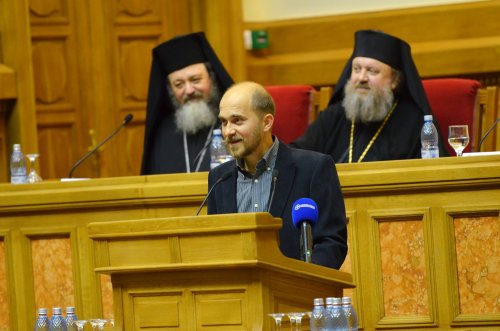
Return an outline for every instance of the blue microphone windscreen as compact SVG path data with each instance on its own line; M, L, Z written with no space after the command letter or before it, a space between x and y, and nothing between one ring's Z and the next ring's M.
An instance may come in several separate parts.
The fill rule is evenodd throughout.
M317 222L318 218L318 209L317 205L314 200L307 198L301 198L296 201L293 205L292 212L292 218L294 225L298 228L300 227L300 223L304 221L308 221L312 226Z

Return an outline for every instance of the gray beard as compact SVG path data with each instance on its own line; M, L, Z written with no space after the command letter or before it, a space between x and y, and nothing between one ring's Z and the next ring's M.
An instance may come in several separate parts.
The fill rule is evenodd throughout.
M216 123L219 110L217 105L220 100L220 93L217 84L213 83L208 102L203 99L202 93L196 93L190 101L186 99L184 100L188 102L180 106L180 104L175 97L170 87L167 84L167 90L171 101L175 108L175 122L177 127L180 131L190 135L196 134L199 130L210 127ZM213 77L211 81L215 82L216 81Z
M381 89L372 89L366 94L361 94L356 91L356 86L349 80L344 89L345 96L342 102L342 104L345 110L346 117L352 122L359 120L364 123L379 122L383 120L389 112L394 102L394 96L393 92L389 87Z
M175 114L175 122L178 129L190 135L197 133L200 130L204 128L210 127L216 123L217 117L214 111L207 102L202 100L192 101L185 104L176 109Z

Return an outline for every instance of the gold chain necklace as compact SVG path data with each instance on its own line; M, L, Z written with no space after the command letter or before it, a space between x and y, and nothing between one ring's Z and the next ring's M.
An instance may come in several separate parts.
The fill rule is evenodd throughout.
M395 109L398 103L398 101L396 100L389 112L385 117L382 123L370 141L360 157L357 162L359 163L363 160L366 155L368 151L372 146L375 141L391 115ZM349 163L352 163L353 146L354 134L355 125L355 121L352 121L350 134L349 155Z

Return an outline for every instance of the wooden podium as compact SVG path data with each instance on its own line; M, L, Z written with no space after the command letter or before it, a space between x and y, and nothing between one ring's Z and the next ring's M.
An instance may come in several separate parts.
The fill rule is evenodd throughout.
M354 287L350 274L288 258L279 251L277 233L281 226L281 219L272 217L269 213L250 213L187 217L162 218L92 223L88 225L89 235L94 242L96 272L110 274L113 287L116 326L121 330L165 329L184 330L272 330L272 319L266 315L272 312L311 311L314 297L341 296L343 288Z

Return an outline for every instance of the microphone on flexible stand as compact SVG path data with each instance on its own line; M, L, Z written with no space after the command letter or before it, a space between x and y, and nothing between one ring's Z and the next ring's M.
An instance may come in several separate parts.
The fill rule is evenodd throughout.
M201 210L207 201L213 190L219 183L227 179L232 175L232 171L229 171L222 176L212 185L204 199L202 203L198 209L196 213L196 216L198 216Z
M292 220L295 226L300 229L300 241L301 259L308 263L312 263L312 236L311 227L315 225L318 219L318 208L316 203L312 199L306 198L301 198L296 201L293 205L292 212Z
M496 120L493 124L486 132L480 140L480 143L479 141L477 152L480 152L481 146L483 142L486 138L491 132L496 125L497 125L500 120L500 117L496 119Z
M269 199L267 212L270 212L272 204L273 203L276 186L276 184L278 177L279 171L276 169L274 169L272 173L272 187L270 197Z
M108 136L101 142L97 145L74 164L70 170L68 177L69 178L71 178L74 171L79 165L94 153L105 143L115 135L126 125L133 119L133 114L129 114L124 117L124 118L120 126L116 129Z

